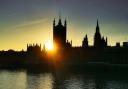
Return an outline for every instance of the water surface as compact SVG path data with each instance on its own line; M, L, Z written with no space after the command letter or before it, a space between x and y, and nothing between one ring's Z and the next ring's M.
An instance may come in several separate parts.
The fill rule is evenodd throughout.
M36 73L29 73L26 71L15 71L1 70L0 73L0 89L128 89L128 78L127 74L113 74L107 73L109 74L101 73L92 73L80 72L76 73L72 72L58 72L52 73L48 72Z

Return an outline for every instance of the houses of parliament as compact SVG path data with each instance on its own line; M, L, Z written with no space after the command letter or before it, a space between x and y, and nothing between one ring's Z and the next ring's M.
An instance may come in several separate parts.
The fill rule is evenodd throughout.
M91 48L101 49L102 48L108 47L108 43L107 45L108 41L106 36L106 39L105 37L101 35L100 30L99 24L97 19L96 31L94 35L94 42L93 46L89 46L88 38L87 33L83 39L82 43L81 41L82 45L81 47L73 47L72 44L72 40L70 41L67 40L67 23L66 19L62 24L62 21L60 17L59 16L59 21L57 22L54 18L53 23L53 43L55 50L59 51L63 51L64 50L78 48L78 49ZM35 44L36 45L32 44L27 44L27 51L38 50L38 51L40 50L41 52L41 45Z
M55 48L56 51L57 49L57 56L53 58L58 58L59 60L58 56L62 58L64 59L62 60L67 60L71 62L77 61L78 62L85 60L83 61L86 62L99 62L116 63L128 63L128 58L127 54L128 48L128 42L123 42L123 46L120 46L120 43L117 42L115 46L110 46L108 45L108 41L107 37L101 35L100 30L99 24L98 20L97 20L95 32L93 39L93 46L91 46L87 43L89 43L87 34L86 33L84 39L83 37L82 45L77 47L73 47L72 44L72 40L70 41L67 40L67 21L62 22L61 18L59 16L59 20L57 22L55 18L53 21L53 44ZM36 50L38 47L38 52L34 52L37 53L41 52L41 46L35 45L27 45L27 52L31 52L32 50L30 49Z
M100 32L100 29L99 24L97 19L97 22L95 32L93 39L93 46L91 46L87 43L89 43L87 34L86 33L84 39L83 37L82 45L77 47L73 47L72 44L72 40L70 41L67 40L67 21L62 22L61 18L60 17L58 22L55 18L53 21L53 44L55 48L56 52L54 53L48 52L46 49L45 51L45 46L44 46L42 51L41 44L27 44L27 50L25 51L16 51L12 50L4 51L0 51L0 68L13 68L17 67L17 68L21 67L22 68L28 68L32 69L33 68L44 68L46 69L57 64L69 66L76 65L85 65L89 63L98 63L117 64L128 64L128 42L123 42L123 46L120 46L120 44L118 41L115 46L109 46L107 37L102 36Z

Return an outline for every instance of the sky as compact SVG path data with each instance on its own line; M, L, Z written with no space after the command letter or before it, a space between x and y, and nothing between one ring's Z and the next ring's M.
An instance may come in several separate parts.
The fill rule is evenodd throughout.
M73 46L81 46L83 38L88 33L89 45L93 45L93 41L96 25L97 18L99 21L100 31L102 35L103 36L108 37L108 44L111 45L115 45L117 41L118 42L121 42L128 41L128 9L127 11L128 5L128 0L0 0L0 50L9 50L7 49L22 50L22 49L26 50L26 47L27 43L42 43L42 47L46 42L50 40L52 41L53 23L53 19L56 18L56 23L57 23L59 16L59 12L61 12L61 17L63 22L66 18L67 20L67 38L68 40L72 40L73 44Z

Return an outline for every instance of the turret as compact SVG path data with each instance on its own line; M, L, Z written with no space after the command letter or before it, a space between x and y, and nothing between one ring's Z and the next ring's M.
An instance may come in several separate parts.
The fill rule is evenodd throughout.
M106 36L106 42L105 40L106 43L106 47L108 45L108 41Z
M65 18L64 26L67 27L67 22Z
M83 40L82 45L82 47L88 47L88 40L87 33Z
M53 23L53 27L55 27L55 19L54 17Z

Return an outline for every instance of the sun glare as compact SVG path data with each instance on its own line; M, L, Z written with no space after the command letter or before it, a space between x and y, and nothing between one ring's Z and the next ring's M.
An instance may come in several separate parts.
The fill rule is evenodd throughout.
M46 42L46 49L50 51L54 49L52 41L50 41L50 40Z

